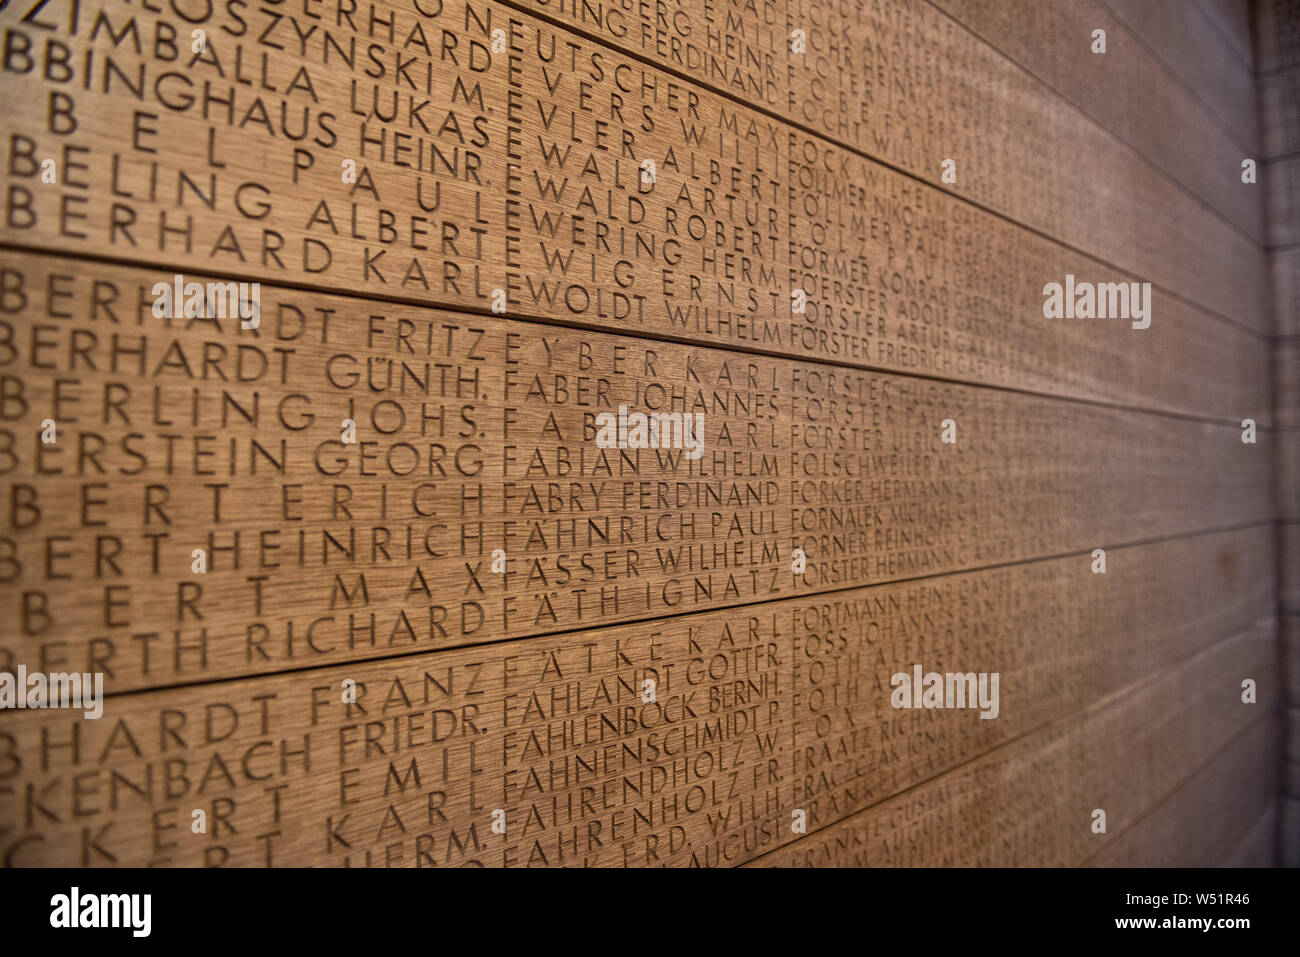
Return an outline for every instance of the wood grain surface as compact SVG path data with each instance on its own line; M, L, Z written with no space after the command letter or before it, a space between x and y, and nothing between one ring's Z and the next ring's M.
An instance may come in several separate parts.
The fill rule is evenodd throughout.
M691 0L674 6L670 17L648 3L627 16L604 4L605 17L592 18L589 5L523 0L523 6L543 12L723 93L758 104L779 117L815 131L929 182L1180 292L1197 303L1258 328L1268 303L1259 293L1264 274L1250 228L1243 234L1203 207L1068 102L925 0L827 3L796 0L741 7ZM1084 75L1125 69L1109 66L1116 53L1092 54L1090 31L1082 31L1065 62ZM806 32L807 52L793 54L790 41L794 30ZM956 161L956 182L943 183L941 164L946 157ZM1226 185L1240 184L1239 159L1221 172ZM1258 197L1238 191L1236 206L1257 207ZM1124 190L1097 190L1096 183L1124 183ZM1258 224L1257 209L1237 217ZM1173 258L1160 251L1176 247L1183 253ZM1236 105L1254 111L1252 87L1250 102ZM1203 241L1185 244L1191 234Z
M1241 782L1270 781L1277 775L1276 757L1280 738L1278 721L1262 719L1244 731L1221 751L1211 757L1201 769L1144 820L1141 826L1130 828L1110 843L1089 862L1098 867L1177 867L1254 866L1273 855L1276 795L1266 788L1243 787ZM1205 836L1201 841L1187 841L1189 828ZM1250 847L1237 847L1250 841Z
M1124 841L1130 827L1151 825L1146 814L1196 774L1208 757L1230 746L1250 729L1268 725L1271 716L1238 703L1236 670L1245 661L1262 670L1271 656L1271 627L1236 636L1176 668L1142 682L1079 716L1061 720L983 758L829 827L790 848L761 858L758 863L779 866L1009 866L1031 859L1045 865L1080 866ZM1237 702L1237 707L1207 709L1197 702L1206 695ZM1107 811L1107 832L1097 834L1092 828L1093 810ZM1187 851L1169 855L1189 864ZM1177 841L1188 844L1184 822ZM1106 754L1094 750L1103 741Z
M105 672L111 691L437 648L935 574L1269 519L1270 432L1244 445L1239 427L721 351L265 288L263 328L242 331L237 322L153 320L140 295L166 274L99 270L105 278L52 271L11 288L27 305L11 383L8 475L13 484L2 614L23 626L5 662ZM702 448L601 448L595 418L624 410L696 416ZM52 445L39 437L50 417L61 431ZM792 572L795 548L806 554L806 571ZM87 329L57 318L91 314ZM345 421L356 422L356 442L343 442ZM204 572L194 573L194 549L203 550Z
M749 611L688 614L656 622L202 686L110 697L98 722L15 711L0 730L0 795L15 826L3 836L5 851L16 864L451 864L734 864L792 841L791 812L803 808L812 832L979 757L1054 721L1073 727L1088 707L1088 735L1072 740L1101 794L1119 786L1112 813L1128 821L1138 812L1125 788L1157 786L1147 780L1110 783L1109 774L1154 775L1199 738L1200 726L1265 709L1278 692L1263 672L1264 640L1224 640L1250 626L1269 588L1265 528L1115 550L1116 573L1094 577L1077 557L773 603ZM973 710L893 710L888 701L891 675L918 664L931 671L1001 671L998 718L985 721ZM1208 654L1219 691L1237 697L1237 667L1260 677L1261 706L1206 707ZM188 828L195 809L225 812L226 824L197 837ZM1056 773L1022 797L1058 810ZM1176 707L1149 690L1128 694L1134 674L1183 699ZM357 705L342 703L342 681L356 681ZM495 809L505 811L506 834L489 830ZM1106 754L1119 741L1151 753ZM646 678L656 682L655 703L642 700ZM1022 788L1024 776L1007 772L1003 786ZM1207 581L1193 576L1206 566L1218 569ZM1097 704L1118 695L1123 707Z
M938 0L938 7L1041 80L1165 174L1258 244L1264 236L1263 210L1250 190L1258 185L1242 183L1239 173L1243 158L1258 157L1254 125L1240 131L1220 120L1190 87L1171 81L1170 68L1101 3L986 4L967 0ZM1107 55L1094 55L1089 48L1093 29L1106 31ZM1187 150L1187 130L1200 130L1197 150ZM1196 21L1195 12L1179 19Z
M630 58L575 38L509 8L451 1L433 21L444 40L433 55L363 32L306 22L294 28L312 39L290 42L292 17L264 7L241 28L227 16L209 23L209 53L159 63L130 40L169 23L144 8L95 20L88 7L59 43L94 68L70 118L54 121L38 53L26 54L32 68L10 76L0 94L29 157L4 169L12 206L7 233L27 245L275 280L486 310L502 289L507 313L903 371L1115 402L1241 417L1260 402L1188 389L1173 351L1217 377L1216 357L1233 356L1233 384L1259 383L1263 344L1223 324L1261 328L1266 284L1201 222L1182 221L1169 228L1203 239L1168 259L1220 288L1243 283L1232 306L1195 295L1193 282L1163 280L1130 256L1093 259L1046 237L1073 240L1045 222L1033 233L853 152ZM1065 322L1042 319L1043 287L1070 274L1088 282L1152 281L1152 327L1138 332L1122 321ZM1201 209L1180 196L1100 223L1101 210L1077 213L1114 238ZM405 3L392 6L394 37L425 28ZM50 155L66 169L58 184L41 184L37 160ZM1020 172L999 183L1056 183L1048 171ZM335 48L373 50L349 69ZM507 31L508 47L491 59L491 30ZM1031 190L1054 209L1068 189ZM249 44L242 34L268 32L275 47ZM791 311L796 288L809 298L805 313ZM357 166L357 182L341 181L344 159ZM128 94L117 72L129 74L143 102ZM133 124L134 146L122 144L122 120ZM58 121L77 128L64 137L46 131ZM645 161L655 163L654 183L641 182ZM1137 236L1145 248L1174 243ZM473 65L461 47L485 51ZM114 46L109 28L129 35Z
M102 674L102 717L46 707L0 710L0 863L9 866L878 866L1262 864L1296 832L1300 548L1295 119L1290 1L1173 5L1104 0L986 6L961 0L662 0L216 0L33 0L0 8L0 672ZM1141 292L1147 317L1046 318L1049 283ZM258 318L160 308L160 288L247 284ZM900 700L900 675L970 676L973 700ZM654 438L607 427L654 416ZM1258 183L1241 181L1242 158L1259 160Z

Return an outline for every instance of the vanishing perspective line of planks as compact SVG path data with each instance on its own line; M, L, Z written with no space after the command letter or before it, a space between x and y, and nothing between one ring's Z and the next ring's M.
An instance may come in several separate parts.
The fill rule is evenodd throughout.
M925 866L1263 863L1300 804L1276 800L1279 752L1294 780L1295 660L1277 658L1279 626L1294 648L1295 452L1294 233L1285 48L1260 40L1261 185L1242 182L1239 156L1254 152L1256 92L1240 15L1215 2L1168 28L1123 0L996 8L959 1L318 0L188 5L180 0L52 0L0 9L0 672L103 674L102 718L39 708L0 713L0 862L13 866ZM1103 318L1046 318L1047 284L1095 286ZM899 707L897 675L949 674L949 707ZM1219 82L1184 73L1188 50ZM1088 48L1095 25L1110 38L1104 57ZM207 301L186 316L187 288Z

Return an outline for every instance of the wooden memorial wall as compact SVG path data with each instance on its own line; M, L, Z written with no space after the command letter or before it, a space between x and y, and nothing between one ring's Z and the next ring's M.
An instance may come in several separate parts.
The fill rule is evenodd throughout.
M0 514L0 669L24 704L0 712L0 859L9 866L721 866L1294 864L1300 841L1300 535L1297 531L1300 58L1296 3L895 0L0 0ZM94 707L46 707L17 680L75 674L104 692Z

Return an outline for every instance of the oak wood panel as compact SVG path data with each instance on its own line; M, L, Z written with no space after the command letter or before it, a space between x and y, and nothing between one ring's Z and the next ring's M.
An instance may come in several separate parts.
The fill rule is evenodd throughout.
M1300 605L1300 432L1296 430L1300 401L1300 350L1295 336L1300 329L1300 249L1295 245L1300 234L1300 167L1295 150L1298 124L1294 101L1300 58L1300 34L1296 26L1297 5L1279 0L1263 0L1254 6L1261 99L1260 123L1266 151L1275 158L1265 167L1270 241L1276 245L1270 256L1272 270L1276 335L1274 377L1275 411L1281 430L1275 454L1278 508L1280 664L1287 681L1287 709L1284 714L1280 769L1281 818L1278 829L1278 862L1289 867L1300 863L1300 830L1296 829L1295 797L1300 791L1300 721L1296 705L1300 698L1300 673L1297 640Z
M1264 73L1291 68L1300 64L1300 7L1296 0L1256 0L1254 14L1256 71Z
M1273 817L1271 813L1278 799L1270 785L1277 778L1276 757L1279 744L1279 721L1265 715L1226 747L1165 801L1106 846L1090 863L1100 867L1189 867L1234 866L1233 854L1243 856L1235 866L1268 866L1274 847Z
M104 671L115 690L436 648L932 574L1270 519L1271 432L1246 445L1236 427L832 367L264 287L261 329L241 330L238 321L154 319L147 291L165 274L37 264L38 281L9 286L24 311L10 326L16 345L7 380L9 517L0 613L18 623L30 667ZM597 417L623 408L700 415L699 459L678 448L600 448ZM808 555L805 574L791 572L795 547ZM194 549L205 550L206 571L193 572ZM345 422L356 422L356 442L343 444ZM497 549L505 552L504 573L490 572ZM55 443L42 442L46 421L56 422Z
M16 864L457 864L734 864L793 839L791 811L805 809L810 831L926 780L1152 673L1179 701L1151 693L1149 707L1121 709L1087 727L1108 736L1070 746L1096 770L1141 768L1137 744L1172 720L1191 736L1206 732L1205 669L1178 663L1199 654L1226 675L1243 650L1221 639L1257 617L1268 594L1266 528L1115 550L1111 574L1093 577L1072 558L756 606L748 610L681 615L658 622L111 698L98 722L47 711L0 714L0 848ZM968 710L896 711L888 705L889 676L918 662L927 669L1000 671L999 716L987 721ZM194 808L208 811L209 831L197 836L187 830ZM506 811L507 835L493 835L488 820L496 807ZM1031 790L1039 800L1055 800L1056 775ZM357 682L357 706L341 703L342 680ZM646 677L656 680L656 705L641 701ZM1123 741L1123 754L1093 752L1094 746ZM1181 761L1183 751L1165 740L1158 750ZM1193 572L1218 569L1202 583Z
M1050 90L923 0L830 4L791 0L784 4L736 9L704 2L684 3L667 18L649 5L616 17L613 6L597 5L598 19L586 7L529 2L529 6L730 94L765 103L775 113L1073 245L1259 330L1268 308L1259 284L1266 271L1256 244L1210 213ZM788 42L796 28L807 32L807 53L793 54ZM956 183L943 184L940 165L946 157L956 160ZM1253 93L1234 102L1254 111ZM1079 37L1081 55L1088 54L1089 36ZM718 39L716 53L708 46L729 31L734 42ZM1160 251L1179 248L1176 259ZM1203 242L1186 244L1192 234Z
M1123 716L1123 708L1099 709L1089 737L1096 765L1104 769L1102 782L1094 785L1099 806L1117 809L1108 813L1108 830L1102 843L1103 849L1184 784L1218 750L1227 746L1245 726L1258 722L1275 723L1275 713L1284 692L1276 674L1276 622L1266 617L1248 633L1229 640L1225 649L1202 652L1199 662L1213 661L1216 672L1208 689L1198 678L1179 677L1180 692L1194 698L1205 696L1179 721L1172 710L1156 709L1146 717L1140 736L1130 741L1131 726ZM1243 702L1243 680L1256 682L1256 701ZM1272 793L1271 776L1266 781L1250 781L1251 788L1262 794Z
M1255 157L1250 141L1237 140L1189 89L1171 80L1164 66L1111 13L1092 1L1030 4L993 4L969 0L935 0L938 6L1061 94L1259 243L1262 239L1264 226L1258 185L1241 182L1241 160ZM1106 30L1107 54L1093 54L1087 41L1094 29ZM1249 113L1254 104L1253 98L1237 105L1238 111ZM1188 149L1192 134L1197 146Z
M1300 337L1300 247L1274 251L1270 256L1274 305L1274 334L1280 336Z
M1261 134L1261 154L1264 159L1300 152L1300 71L1288 70L1262 77L1258 83L1260 102L1259 122Z
M1300 155L1276 160L1263 167L1261 180L1265 188L1269 206L1268 225L1268 241L1270 245L1284 247L1300 243Z
M1269 867L1280 866L1277 837L1280 820L1280 799L1274 799L1234 849L1225 857L1216 863L1220 866L1229 868L1250 867Z
M1287 703L1293 706L1300 706L1300 616L1283 614L1279 618L1282 666L1286 686L1288 690Z
M226 3L208 17L158 1L48 2L35 14L0 8L6 147L0 268L0 667L107 670L111 695L99 722L60 712L0 713L0 859L21 864L726 865L773 859L887 814L886 859L966 863L1076 862L1126 836L1161 854L1166 797L1189 819L1216 805L1214 785L1179 788L1280 694L1272 665L1274 458L1268 348L1265 300L1260 252L1040 84L926 3L810 5L794 0L743 12L718 59L763 76L751 99L795 121L821 84L816 55L792 58L783 40L793 23L812 23L814 54L832 36L851 45L829 106L810 123L913 174L909 176L626 55L669 64L731 9L696 0L676 9L602 5L589 41L499 3L388 0L372 5ZM1162 281L1152 326L1041 319L1042 285L1065 276ZM187 279L263 280L263 326L154 318L150 288L183 268ZM889 676L912 665L1002 675L1000 716L891 709ZM597 448L595 413L664 409L705 412L703 459ZM958 191L1002 215L943 194L935 156L958 158ZM1262 677L1260 705L1227 707L1242 671ZM1113 807L1109 839L1086 836L1088 801ZM1244 416L1263 426L1257 446L1238 440ZM794 286L809 291L810 315L790 314ZM192 26L207 28L203 55L186 54ZM809 573L789 572L793 547L808 550ZM1108 574L1089 571L1097 545L1107 546ZM358 444L338 440L344 417L358 422ZM195 546L210 552L203 575L188 568ZM944 418L956 421L956 446L938 440ZM189 831L193 810L207 811L208 834ZM40 181L44 157L57 159L57 182ZM790 833L796 809L819 834Z
M1261 263L1257 246L1212 215L1044 87L927 5L911 0L874 16L870 4L829 22L824 34L839 37L857 54L840 60L840 92L876 78L874 108L896 118L894 131L872 130L872 150L936 184L940 182L939 157L954 157L960 172L951 191L1002 211L1017 220L1137 272L1212 309L1258 329L1262 327L1265 305L1259 294ZM911 52L904 46L902 64L889 46L889 23L901 18L912 37L926 37L926 42ZM1174 260L1157 251L1183 245L1189 234L1205 239ZM909 126L928 124L927 135L906 137ZM791 19L801 23L800 0L791 0ZM861 78L846 78L855 62L865 65ZM1050 194L1034 191L1033 183L1054 183ZM882 66L882 53L886 71L898 71L887 78L871 77ZM810 83L801 92L810 99L814 94ZM920 71L925 77L918 82L907 74ZM1081 56L1089 38L1079 36ZM958 117L975 120L967 129ZM923 120L907 119L919 109ZM806 65L803 71L809 82L813 71ZM873 144L888 139L883 150Z
M1223 123L1233 130L1240 141L1249 146L1257 141L1254 102L1256 87L1251 68L1225 46L1221 36L1211 29L1207 21L1178 0L1102 0L1106 7L1121 20L1152 49L1172 75L1191 89ZM1255 67L1262 70L1262 62Z
M1280 519L1278 525L1278 563L1279 599L1280 609L1285 615L1300 615L1300 520L1288 519Z
M1278 341L1273 345L1274 357L1274 374L1273 379L1276 416L1275 423L1279 430L1279 439L1300 430L1300 340ZM1288 517L1295 517L1295 512L1288 511L1283 513Z
M249 10L247 31L287 49L266 49L225 31L238 29L230 17L207 24L208 54L151 63L144 39L172 22L115 8L85 8L68 56L91 55L100 84L111 57L114 71L146 70L139 104L111 71L111 95L59 88L75 100L76 133L64 138L43 133L52 109L40 71L43 34L15 26L15 35L29 36L31 73L9 77L0 95L31 159L5 166L12 209L2 234L11 243L487 310L497 289L508 313L1134 405L1266 421L1263 342L1253 341L1162 290L1155 293L1151 329L1133 330L1126 321L1042 319L1044 285L1073 275L1086 282L1140 281L953 200L941 192L511 10L452 4L432 21L442 31L436 57L304 18L297 42L277 10ZM491 29L510 29L507 51L472 66L465 48L490 50ZM361 56L349 71L335 50L374 43L384 73ZM421 89L413 92L387 56L416 59ZM397 6L393 36L409 37L423 22ZM399 106L391 124L366 118L368 144L361 144L362 115ZM36 160L56 158L62 178L41 184ZM557 66L540 61L551 40L569 59ZM652 187L639 184L641 159L658 165ZM791 312L791 290L810 297L806 314ZM357 162L358 183L342 182L342 162ZM1226 381L1224 391L1203 388L1203 376Z
M1290 521L1300 520L1300 429L1293 428L1276 433L1276 474L1277 478L1278 514L1279 518Z
M1279 801L1277 840L1277 862L1279 866L1290 867L1300 866L1300 799L1283 797Z
M761 866L1006 866L1026 863L1077 866L1100 852L1204 762L1205 755L1228 744L1247 727L1261 719L1278 692L1263 682L1259 705L1239 704L1238 670L1264 672L1270 653L1271 629L1260 628L1221 643L1182 666L1138 684L1078 717L1064 719L937 778L755 861ZM1095 834L1090 827L1094 808L1107 811L1107 834ZM1050 782L1041 789L1027 786L1028 781Z
M1253 42L1251 0L1196 0L1201 12L1227 43L1243 64L1250 65L1253 61Z
M1300 798L1283 797L1280 802L1281 808L1279 830L1278 852L1279 862L1282 866L1293 867L1300 866Z
M1280 770L1281 792L1287 796L1300 797L1300 706L1291 705L1283 713L1282 726L1283 758Z

